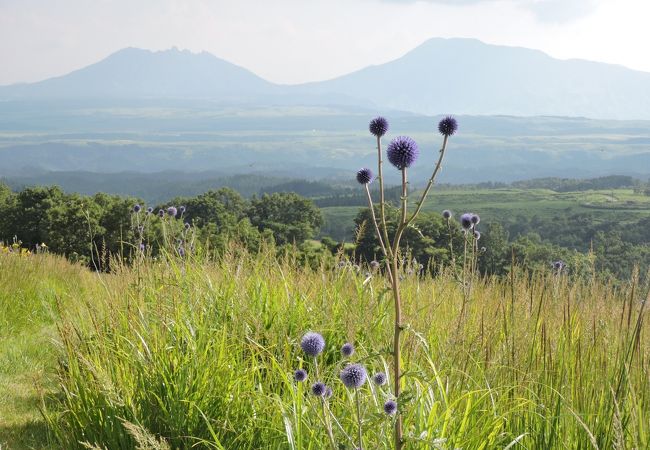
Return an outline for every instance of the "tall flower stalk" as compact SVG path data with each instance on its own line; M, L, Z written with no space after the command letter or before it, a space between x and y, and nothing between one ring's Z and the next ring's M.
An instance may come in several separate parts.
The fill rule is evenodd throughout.
M394 395L398 403L402 392L401 335L404 328L402 316L402 303L399 272L399 247L402 236L407 227L417 218L441 168L449 137L457 132L457 121L452 117L446 117L439 122L438 129L444 139L431 176L412 214L408 214L408 178L407 170L417 159L419 152L417 143L409 137L401 136L394 138L387 147L387 157L390 163L401 171L401 199L399 221L391 242L386 225L386 220L381 139L388 130L388 122L381 116L370 121L369 130L377 139L378 160L379 202L380 221L377 221L369 185L373 180L372 172L365 168L357 171L357 181L364 186L376 235L386 262L386 273L390 282L394 303L394 329L392 354L393 364L393 384ZM401 450L404 446L402 415L397 411L394 433L395 450Z

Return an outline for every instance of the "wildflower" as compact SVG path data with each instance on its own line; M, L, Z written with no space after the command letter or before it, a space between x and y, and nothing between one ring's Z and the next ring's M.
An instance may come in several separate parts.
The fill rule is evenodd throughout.
M346 387L351 388L358 388L362 386L366 381L367 377L367 373L365 367L360 364L349 364L342 370L340 374L340 378Z
M444 136L448 137L456 133L458 127L457 120L451 116L447 116L440 121L438 127L439 132Z
M564 262L560 260L557 261L553 263L553 268L558 271L560 271L566 266Z
M364 184L369 184L373 179L373 174L371 170L367 168L362 168L357 172L356 177L357 181L361 184L366 185Z
M353 344L349 343L345 343L342 347L341 350L341 354L345 357L349 357L353 354L355 350Z
M186 207L184 206L180 206L179 209L179 211L181 215L185 213L186 209Z
M140 251L144 252L145 250L145 245L144 243L140 243Z
M369 124L369 131L377 137L381 137L385 135L389 128L388 121L383 117L379 116L371 120Z
M159 217L162 217L160 218L164 217L165 211L162 209L161 208L158 212Z
M376 386L382 386L386 384L387 380L386 374L382 372L377 372L372 376L372 380Z
M468 230L473 227L472 220L472 214L470 213L466 213L460 216L460 222L463 229Z
M325 393L327 389L327 387L324 383L320 382L315 382L311 387L311 391L314 396L320 397L324 396Z
M313 332L307 332L303 337L300 344L303 351L308 355L314 357L318 356L325 348L325 341L323 337L319 333Z
M369 265L370 265L371 270L374 271L378 270L380 268L380 264L378 261L374 260L372 261L371 261Z
M176 217L178 212L176 207L172 206L171 206L167 208L167 214L172 217Z
M135 213L139 213L141 210L141 206L139 204L135 204L133 207L133 212Z
M471 214L471 220L472 224L476 225L479 224L480 220L480 219L479 215L475 214Z
M443 218L447 220L449 220L452 216L452 212L449 210L444 210L442 213Z
M297 369L294 373L294 380L298 382L302 382L306 380L308 374L307 373L304 369Z
M188 230L192 227L191 226L190 224L186 222L184 225L185 229Z
M417 158L419 154L419 150L416 142L412 138L405 136L400 136L393 139L390 143L387 150L388 159L390 163L400 170L411 166Z
M389 415L394 415L397 411L397 404L394 400L389 400L384 403L384 404L383 408L385 413Z
M481 237L481 233L479 231L475 230L474 231L474 238L478 241Z
M154 210L153 207L148 207L147 210L147 214L152 214Z
M185 255L185 251L184 247L180 246L178 249L178 253L180 257L184 257Z

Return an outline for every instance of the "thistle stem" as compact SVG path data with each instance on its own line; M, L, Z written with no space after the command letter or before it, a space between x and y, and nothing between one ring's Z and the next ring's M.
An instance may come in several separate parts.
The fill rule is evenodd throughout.
M434 169L434 170L420 199L415 210L408 220L406 224L410 224L416 217L419 213L429 192L435 181L435 179L442 166L442 163L446 149L448 140L448 136L444 136L443 144L439 152L439 157Z
M391 251L388 233L386 224L385 205L384 178L383 180L383 162L381 148L381 138L379 135L377 138L378 166L378 174L380 197L380 211L381 225L383 233L383 238L389 252ZM386 254L387 258L391 254Z
M398 259L399 245L403 232L407 225L407 220L406 222L408 194L406 168L401 169L402 174L401 219L394 238L391 259L393 277L392 278L392 289L394 298L395 312L393 352L394 368L394 395L398 400L401 392L401 357L400 340L402 328L402 318L401 303L400 284L398 272ZM395 423L395 450L401 450L403 445L403 433L402 420L399 414Z
M359 450L363 450L362 433L362 426L361 413L360 400L358 391L358 387L356 390L355 388L355 397L357 413L358 425L358 434L359 446Z
M381 235L375 213L371 195L369 189L368 184L365 184L365 189L373 223L381 248L385 258L387 259L389 258L389 254L386 247ZM392 271L389 264L386 265L390 281L392 282Z
M328 409L325 402L325 398L321 396L320 399L322 408L324 424L333 450L337 450L336 444L332 429L330 418L328 413ZM317 357L314 357L315 370L316 374L316 379L320 380L319 370L318 366Z

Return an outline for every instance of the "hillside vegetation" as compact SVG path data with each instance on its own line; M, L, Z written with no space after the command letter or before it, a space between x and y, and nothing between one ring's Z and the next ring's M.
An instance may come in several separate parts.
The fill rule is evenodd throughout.
M316 401L307 392L315 380L313 362L305 359L298 343L306 330L322 332L328 345L320 360L322 379L334 389L328 405L341 424L333 430L343 448L352 448L346 436L356 433L353 397L337 378L344 361L338 349L345 342L353 342L358 349L351 359L363 362L371 372L388 371L387 360L390 343L391 306L385 278L347 264L336 269L304 267L290 251L278 259L270 246L253 255L232 243L218 260L166 255L154 261L145 258L131 268L120 266L112 274L92 273L49 254L23 256L5 252L0 254L0 444L9 448L177 448L310 449L329 448ZM616 287L590 279L571 279L559 273L513 271L507 279L475 278L468 294L447 270L435 278L414 276L405 268L403 275L406 338L403 357L409 389L401 406L409 449L446 448L647 448L650 444L648 405L650 396L648 326L644 312L649 286L631 282ZM391 389L367 384L362 389L364 446L375 449L390 448L391 418L380 410ZM292 375L299 366L310 372L306 384L294 382Z

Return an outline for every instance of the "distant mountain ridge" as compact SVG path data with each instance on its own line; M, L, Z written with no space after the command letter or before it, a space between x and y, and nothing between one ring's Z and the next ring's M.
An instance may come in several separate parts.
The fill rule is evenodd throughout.
M130 48L119 51L97 63L63 76L34 83L0 87L0 99L115 99L160 98L193 99L200 98L221 101L270 103L319 104L343 102L364 105L373 104L380 110L388 108L423 114L453 113L458 114L489 115L501 114L523 116L580 116L603 119L650 119L650 73L635 71L621 66L578 60L557 60L540 51L522 48L491 45L472 39L449 39L433 38L400 58L384 64L369 67L331 80L297 85L280 85L269 82L247 70L205 52L197 54L174 49L159 52Z

